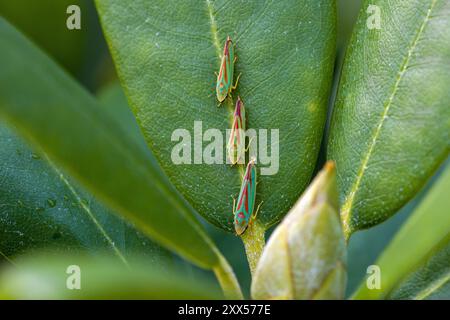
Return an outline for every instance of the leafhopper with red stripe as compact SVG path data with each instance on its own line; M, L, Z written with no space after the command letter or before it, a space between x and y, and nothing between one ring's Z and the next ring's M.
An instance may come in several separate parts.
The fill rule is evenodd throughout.
M245 132L246 128L245 109L244 105L239 96L236 103L232 126L227 146L227 151L230 161L233 165L239 162L243 163L245 156Z
M231 91L235 89L237 86L240 75L238 77L235 84L233 86L234 70L234 65L237 58L234 53L234 47L231 38L228 36L226 41L225 41L223 53L220 66L219 72L217 76L216 91L217 98L219 102L223 102L227 96L231 94Z
M256 159L252 158L247 165L246 169L237 201L238 202L234 201L233 206L234 223L235 229L237 235L242 235L245 231L251 222L251 221L255 219L259 209L259 205L254 215L253 213L255 205L256 193L257 178L256 165Z

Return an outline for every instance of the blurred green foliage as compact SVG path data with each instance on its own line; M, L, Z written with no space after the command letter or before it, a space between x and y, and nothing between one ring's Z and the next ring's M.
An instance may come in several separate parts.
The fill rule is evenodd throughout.
M56 167L44 153L32 149L10 128L5 125L4 121L0 121L0 200L0 261L12 259L17 256L45 249L49 249L66 254L70 252L83 252L94 255L99 251L109 252L116 258L118 263L128 264L128 258L134 255L145 257L157 264L167 264L172 256L169 252L156 245L127 222L114 214L94 197Z
M442 168L443 172L438 176L436 181L417 206L408 220L404 222L400 230L375 262L379 267L382 273L380 287L376 290L369 290L363 281L353 297L357 299L432 299L449 297L450 289L450 231L450 218L449 214L450 200L448 193L450 186L450 165Z
M96 10L93 1L89 0L41 0L37 1L23 0L6 0L0 2L0 16L2 16L31 39L35 43L52 57L65 69L92 91L98 89L104 82L115 78L114 70L100 26ZM68 5L78 5L81 10L81 30L69 30L66 26L66 20L69 15L66 12Z
M100 251L96 257L80 255L56 255L45 251L16 260L20 267L12 265L0 267L0 300L7 299L223 299L223 295L216 282L206 279L198 274L187 278L183 271L177 268L161 267L141 257L137 259L131 260L131 267L125 267L109 257L102 255Z

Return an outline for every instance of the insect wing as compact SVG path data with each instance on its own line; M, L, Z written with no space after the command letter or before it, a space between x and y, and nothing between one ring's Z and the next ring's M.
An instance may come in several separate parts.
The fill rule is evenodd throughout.
M216 90L217 95L217 99L221 102L225 99L229 92L231 91L233 78L234 60L234 52L231 40L229 36L225 42L223 54L217 79Z
M249 215L250 217L253 213L255 204L256 196L256 191L257 177L256 166L254 162L254 160L253 160L249 162L249 165L247 169L249 169L248 180L248 184L247 182L248 188L248 209Z
M226 82L229 89L229 91L231 91L234 74L234 50L232 42L230 38L231 37L228 37L225 45L224 52L224 56L226 57L227 73L227 77Z
M245 149L245 108L242 102L238 96L236 104L235 112L233 118L232 128L231 130L227 148L228 152L229 158L232 164L235 164L244 159Z
M256 195L256 167L253 159L248 164L244 175L244 179L242 183L241 188L235 210L235 230L238 235L242 234L246 229L253 213Z

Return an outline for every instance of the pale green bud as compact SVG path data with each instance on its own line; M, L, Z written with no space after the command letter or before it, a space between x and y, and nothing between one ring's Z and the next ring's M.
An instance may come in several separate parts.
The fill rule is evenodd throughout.
M346 253L345 242L339 217L338 198L336 183L335 165L330 161L317 176L302 196L275 230L270 238L258 264L252 285L252 298L257 299L343 299L346 281Z

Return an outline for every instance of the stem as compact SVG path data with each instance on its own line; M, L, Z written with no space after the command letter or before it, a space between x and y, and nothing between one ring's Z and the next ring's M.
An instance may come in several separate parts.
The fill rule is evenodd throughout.
M252 277L253 277L259 260L263 251L265 244L265 238L264 236L265 232L265 227L256 221L253 221L248 227L244 234L241 236L245 249Z
M223 256L218 252L219 259L219 263L213 270L226 298L236 300L243 300L243 295L240 286L234 273L231 267Z

